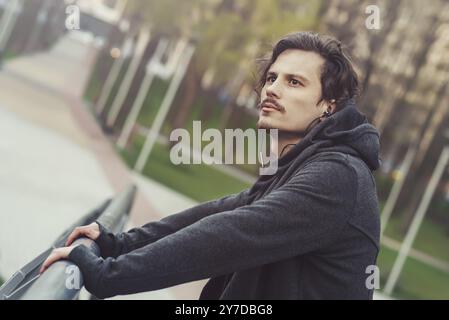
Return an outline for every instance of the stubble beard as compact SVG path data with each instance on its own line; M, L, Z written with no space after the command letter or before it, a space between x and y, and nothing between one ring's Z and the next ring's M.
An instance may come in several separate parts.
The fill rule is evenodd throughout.
M270 123L269 119L267 119L263 117L259 117L259 119L256 125L257 129L266 129L264 130L276 129Z

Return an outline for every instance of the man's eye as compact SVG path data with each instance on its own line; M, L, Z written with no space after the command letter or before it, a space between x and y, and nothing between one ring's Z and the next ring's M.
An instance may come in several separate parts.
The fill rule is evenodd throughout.
M266 78L266 82L274 82L275 81L275 77L273 76L269 76Z
M295 86L302 85L301 82L295 79L292 79L291 78L290 83Z

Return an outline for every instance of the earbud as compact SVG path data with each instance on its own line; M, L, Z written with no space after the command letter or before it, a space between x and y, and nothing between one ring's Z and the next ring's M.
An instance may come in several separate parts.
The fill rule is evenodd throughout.
M323 112L323 116L326 117L326 118L331 116L332 114L330 110L330 107L327 111Z
M259 163L260 163L262 168L266 168L264 167L268 166L269 162L264 162L264 159L262 151L260 151L258 155L259 155Z
M328 106L328 108L324 113L323 111L323 116L326 117L330 117L332 114L331 110L331 106ZM336 102L334 98L333 100L330 101L332 105L333 104Z

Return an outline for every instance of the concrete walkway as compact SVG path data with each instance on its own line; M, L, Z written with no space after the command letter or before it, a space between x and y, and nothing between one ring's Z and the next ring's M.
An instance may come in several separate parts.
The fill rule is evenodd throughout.
M131 172L117 155L114 148L100 130L90 112L82 102L81 97L97 52L94 46L84 43L77 34L64 37L50 51L16 59L6 64L0 74L0 156L3 164L0 168L0 222L0 273L6 280L18 269L49 246L65 228L87 212L132 183L138 184L139 190L131 215L131 220L128 227L138 226L192 206L195 202L148 179ZM152 292L118 298L151 299L197 299L206 281L203 280Z

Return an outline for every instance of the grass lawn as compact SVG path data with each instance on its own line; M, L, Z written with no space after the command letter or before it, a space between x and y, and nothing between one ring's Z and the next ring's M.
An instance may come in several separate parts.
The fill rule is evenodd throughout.
M90 84L86 89L84 96L85 100L86 100L90 102L94 102L99 95L101 91L101 84L100 79L99 79L97 74L93 74L91 79Z
M104 84L103 82L104 80L100 78L99 69L99 65L97 64L94 71L93 71L88 85L84 94L84 99L90 102L96 101L100 94ZM117 92L118 92L121 82L123 79L129 64L129 59L125 60L118 76L112 88L111 93L108 97L105 108L107 111L113 102Z
M4 54L4 61L12 60L13 59L17 57L17 54L11 51L7 50L6 50Z
M137 122L143 126L150 127L153 122L162 103L165 94L168 88L169 83L164 81L159 78L155 77L148 93L147 94L138 117Z
M172 164L169 158L169 149L164 145L156 144L144 169L143 173L147 176L199 202L202 202L218 198L228 194L237 193L249 187L250 185L234 178L215 169L211 166L201 164L197 165L176 165ZM136 137L134 142L128 151L121 151L121 154L129 166L133 167L144 141L144 137Z
M413 248L421 251L436 258L438 258L449 262L449 252L448 248L449 238L444 227L431 221L430 219L424 219L413 245ZM389 222L385 230L385 235L396 240L401 241L403 240L403 236L401 235L400 228L403 220L399 217L392 217Z
M441 271L414 259L409 257L406 261L403 271L398 281L395 289L392 296L401 299L449 299L449 274ZM377 261L381 275L381 291L384 287L385 283L397 256L397 252L382 246L380 254Z

